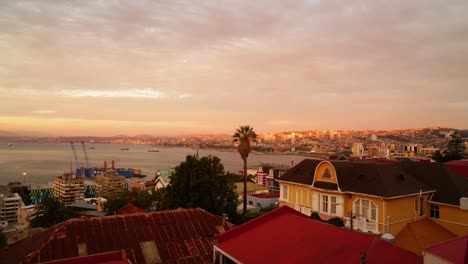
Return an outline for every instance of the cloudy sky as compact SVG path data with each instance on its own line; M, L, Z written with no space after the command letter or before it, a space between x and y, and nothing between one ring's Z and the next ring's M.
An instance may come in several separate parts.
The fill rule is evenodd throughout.
M200 133L230 133L241 124L251 124L259 133L286 130L317 129L381 129L443 126L468 129L468 1L417 0L411 1L337 1L331 0L279 1L174 1L133 0L125 1L98 0L88 1L2 1L0 11L0 130L41 132L53 135L105 135L150 133L156 135Z

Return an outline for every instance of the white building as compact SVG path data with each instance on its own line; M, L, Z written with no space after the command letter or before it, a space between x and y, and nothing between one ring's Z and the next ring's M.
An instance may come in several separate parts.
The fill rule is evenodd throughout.
M364 153L364 148L362 143L353 143L352 148L352 155L353 157L357 157L362 158L362 157Z
M20 195L16 193L9 193L5 194L0 194L0 221L5 221L10 225L14 225L18 224L18 217L17 213L19 208L24 205L22 199Z

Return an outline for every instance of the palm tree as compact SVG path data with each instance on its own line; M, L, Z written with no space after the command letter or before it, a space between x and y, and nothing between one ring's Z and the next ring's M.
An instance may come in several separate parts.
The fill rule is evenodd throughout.
M251 151L250 140L255 140L257 136L252 127L245 125L238 128L233 136L233 142L239 142L238 148L237 148L240 155L243 161L244 169L243 168L244 177L244 181L243 204L243 213L245 216L247 209L247 160L248 156Z

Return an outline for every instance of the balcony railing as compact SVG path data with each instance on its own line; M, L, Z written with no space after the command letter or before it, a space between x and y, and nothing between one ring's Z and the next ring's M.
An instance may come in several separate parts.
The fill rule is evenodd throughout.
M363 232L366 232L379 233L378 226L379 225L375 222L371 222L364 219L353 219L353 229L355 230L359 230ZM345 222L345 226L349 229L351 224L349 216L344 218Z

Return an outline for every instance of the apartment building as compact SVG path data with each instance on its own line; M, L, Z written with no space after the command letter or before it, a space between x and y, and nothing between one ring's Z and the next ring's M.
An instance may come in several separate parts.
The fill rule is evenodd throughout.
M17 213L19 208L24 205L22 199L20 195L16 193L3 193L5 194L0 194L0 221L6 221L8 226L9 225L14 225L18 224L18 217Z
M123 176L118 176L116 172L114 171L110 171L102 175L96 176L96 196L99 197L104 197L106 198L114 194L121 193L126 191L126 178Z
M77 175L72 173L66 173L61 176L57 176L54 181L54 197L55 197L65 204L70 204L75 202L84 200L84 179L77 177Z

